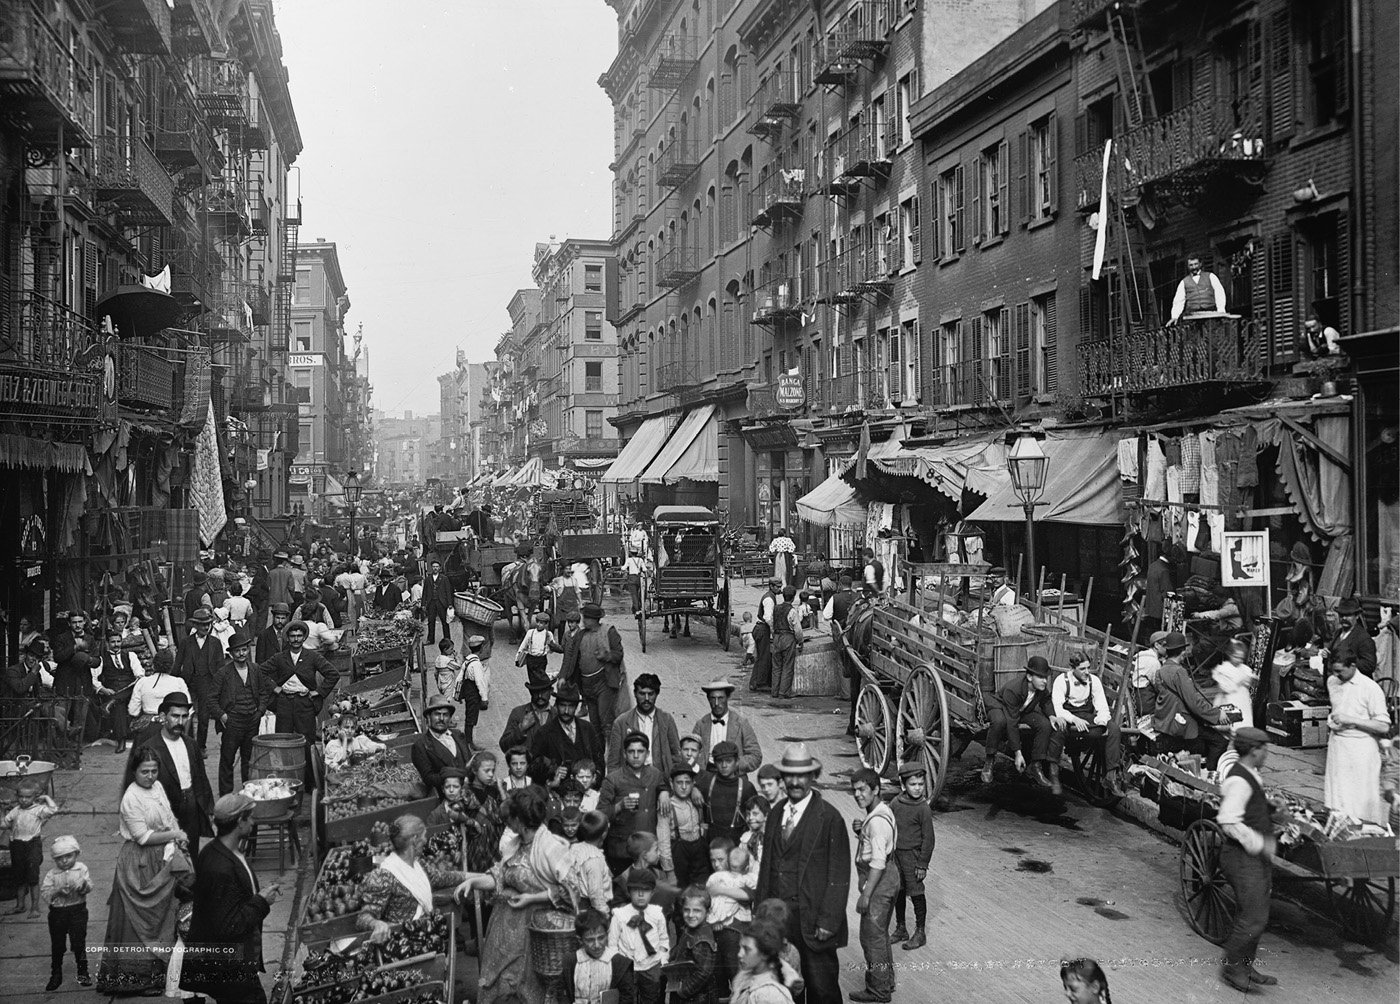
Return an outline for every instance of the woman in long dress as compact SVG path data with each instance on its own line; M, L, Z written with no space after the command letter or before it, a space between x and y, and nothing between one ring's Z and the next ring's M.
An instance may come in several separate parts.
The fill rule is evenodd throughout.
M154 750L146 746L135 753L125 777L120 808L120 834L123 840L116 864L112 889L108 902L108 921L97 979L98 993L161 996L165 987L168 953L175 943L177 912L176 885L188 870L187 837L178 824L163 787L158 782L159 760Z
M544 987L529 961L530 923L572 930L575 896L568 882L569 843L545 828L548 801L544 790L535 785L512 792L506 804L506 822L510 830L519 837L518 845L487 874L469 875L457 891L461 896L474 889L494 890L493 907L480 957L480 990L476 1004L491 1004L517 993L526 1004L544 1004Z

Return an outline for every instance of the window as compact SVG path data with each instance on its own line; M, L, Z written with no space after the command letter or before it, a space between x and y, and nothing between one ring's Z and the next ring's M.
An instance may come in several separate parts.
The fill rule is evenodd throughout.
M298 269L296 274L295 301L300 304L309 303L311 299L311 269Z
M871 117L872 137L876 159L887 159L894 151L895 145L895 137L891 131L886 108L886 95L882 94L873 99L871 106Z
M961 354L962 328L961 320L956 320L943 325L940 334L940 349L938 353L936 378L941 385L942 405L959 403L958 392L958 377Z
M903 267L911 267L919 263L921 258L919 201L916 195L900 203L899 212L899 231L901 239L900 260L897 264Z
M1345 14L1346 6L1341 0L1313 0L1311 4L1304 5L1306 54L1308 59L1306 75L1307 103L1303 110L1309 116L1311 126L1322 126L1339 119L1348 106L1347 60L1348 56L1348 33Z
M1007 201L1008 184L1007 171L1007 144L1004 140L983 150L979 156L973 184L974 220L974 241L990 241L1009 232L1009 215Z
M295 326L295 352L312 352L312 321L296 321Z
M596 341L602 340L602 315L601 311L585 311L585 340Z
M292 401L298 403L305 403L310 404L312 400L312 370L303 368L293 371Z
M937 258L947 261L955 257L965 249L964 184L964 170L961 165L942 174L934 184L933 198L936 214L934 233L935 241L934 253Z
M585 265L584 292L602 292L602 265Z
M598 439L603 437L603 412L600 410L587 410L585 413L585 437L591 439Z
M902 321L898 336L892 344L891 360L894 373L891 392L899 402L906 404L917 404L922 393L921 378L921 352L919 323L917 319Z
M1030 319L1031 329L1030 340L1035 369L1032 385L1034 394L1050 394L1057 390L1057 365L1056 300L1055 294L1051 293L1031 301Z
M313 423L309 422L301 422L299 425L299 451L298 456L310 456L313 452Z
M585 392L602 392L602 361L597 361L585 362Z
M1057 196L1055 180L1057 144L1057 131L1054 113L1032 123L1026 135L1027 143L1023 155L1023 176L1022 180L1025 211L1022 217L1032 222L1049 218L1057 209Z
M910 123L910 114L912 105L918 98L918 76L916 68L899 79L896 90L896 126L898 130L898 146L902 147L912 142L912 131Z
M892 257L898 246L898 234L892 230L888 214L880 214L874 220L873 244L873 256L868 260L873 267L873 273L868 273L866 277L872 279L885 276L899 267L899 263Z
M1005 339L1004 320L1008 311L1001 308L986 312L983 316L982 323L986 346L986 373L987 391L995 402L1011 398L1008 347Z

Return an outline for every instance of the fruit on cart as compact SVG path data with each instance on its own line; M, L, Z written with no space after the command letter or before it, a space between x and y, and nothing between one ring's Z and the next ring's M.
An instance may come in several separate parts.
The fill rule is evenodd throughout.
M442 914L434 913L414 921L405 922L390 937L388 942L379 947L380 959L385 963L401 961L427 954L447 953L449 929L448 918Z
M410 647L416 643L420 635L421 628L418 623L412 620L395 620L387 623L383 622L362 626L356 638L355 650L359 652L371 652L403 647Z

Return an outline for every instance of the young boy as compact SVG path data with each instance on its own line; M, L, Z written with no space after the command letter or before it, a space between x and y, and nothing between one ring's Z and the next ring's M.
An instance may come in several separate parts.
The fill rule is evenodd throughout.
M530 782L528 776L529 754L527 749L522 746L516 746L506 751L507 776L501 780L501 788L503 796L514 790L521 789L529 786Z
M454 656L454 643L450 637L444 636L438 643L439 653L434 662L434 677L439 694L455 699L458 675L461 669L461 665Z
M681 763L673 766L670 775L671 796L668 811L668 818L671 840L671 858L678 886L683 889L697 882L703 882L709 871L708 862L707 827L703 800L695 790L693 769L689 765Z
M897 837L894 857L901 883L894 902L895 929L891 935L892 941L903 941L903 950L914 950L926 944L927 903L924 882L935 846L934 827L930 804L925 796L927 779L922 763L911 761L901 767L899 773L903 791L891 802L891 810L896 822ZM912 900L915 919L915 930L911 939L904 922L906 897Z
M62 969L65 947L70 947L75 958L78 984L84 987L91 986L85 947L88 918L86 899L93 887L88 867L77 860L80 848L75 836L65 835L54 838L51 847L55 864L44 877L41 890L42 897L49 905L48 923L51 945L51 976L45 992L53 992L61 986L63 979Z
M697 778L704 772L704 765L699 762L701 746L701 740L693 734L688 734L680 739L680 746L683 762L692 768Z
M855 858L859 882L857 911L860 916L859 938L866 962L865 989L849 993L849 998L859 1004L890 1001L894 988L894 979L889 930L893 901L900 881L893 860L896 843L896 823L893 814L880 796L880 776L868 767L854 772L851 780L852 792L857 805L865 811L865 818L852 821L852 829L860 836Z
M651 901L664 910L670 909L675 903L679 890L674 886L660 881L659 869L660 859L660 844L655 834L648 832L634 832L628 839L626 846L631 865L615 877L613 883L613 906L627 902L629 877L640 872L649 872L656 881L652 886Z
M662 997L661 968L669 955L670 945L665 916L661 908L651 901L657 885L655 875L648 870L633 868L627 874L627 903L613 910L609 929L608 946L632 961L634 973L634 991L632 1001L623 1004L659 1004Z
M610 990L618 991L621 1001L630 1001L632 997L633 970L631 960L609 945L609 917L595 909L583 908L577 916L575 928L581 947L576 951L572 966L566 969L564 973L566 1000L576 1004L600 1004L603 993Z
M463 803L463 794L465 790L466 772L460 768L446 767L441 772L441 779L438 791L440 801L427 818L427 825L432 826L446 823L461 824L467 821L470 815Z
M688 886L681 895L681 924L669 961L674 965L678 964L681 971L676 977L668 977L668 986L677 1004L711 1004L715 1000L714 979L718 950L715 934L706 919L711 903L710 897L702 885Z
M576 841L581 819L581 813L576 805L570 805L566 804L560 820L561 836L572 843Z
M611 820L609 837L605 847L610 866L616 873L629 865L626 840L634 831L656 833L659 808L667 788L667 780L656 767L645 764L649 747L648 735L635 731L627 734L623 741L623 765L607 774L600 792L598 806Z
M558 648L549 629L549 615L543 611L534 615L531 629L526 632L517 651L516 666L525 666L529 682L549 682L548 655L552 648Z
M0 829L9 829L12 871L16 884L16 906L10 913L17 916L25 911L26 893L29 901L28 919L36 919L40 916L39 907L40 870L43 858L41 837L43 822L57 814L58 806L49 796L40 794L40 787L32 781L21 782L17 790L18 804L9 810L0 822Z
M758 790L767 801L770 807L776 807L787 797L783 789L781 773L774 764L763 764L757 773L758 783Z
M745 655L741 666L746 667L753 665L756 655L756 643L753 637L755 623L752 611L745 611L742 616L741 622L739 626L739 633Z
M358 732L358 720L355 712L342 712L338 721L336 737L327 742L324 749L324 759L326 767L333 770L338 769L358 757L373 755L382 752L386 749L386 745L373 740Z
M699 786L706 805L710 838L725 836L736 844L747 827L743 807L747 799L757 791L747 778L738 774L738 746L726 739L715 745L711 755L717 772L705 775Z
M747 852L752 860L753 870L757 871L761 859L765 827L771 806L761 793L750 797L744 807L747 828L740 838L739 846Z
M473 731L479 720L480 712L489 707L490 671L480 657L480 652L485 643L485 637L474 635L467 639L468 655L462 665L456 698L464 704L462 731L470 748L474 751Z
M728 836L713 838L710 845L710 860L712 872L706 882L706 890L712 898L707 920L716 935L720 960L716 976L716 993L721 997L729 995L731 983L738 972L739 943L751 919L749 902L756 887L757 876L750 872L748 856Z
M582 791L582 799L580 803L580 812L587 812L597 808L599 793L595 785L597 778L597 767L591 759L582 759L573 764L573 780Z

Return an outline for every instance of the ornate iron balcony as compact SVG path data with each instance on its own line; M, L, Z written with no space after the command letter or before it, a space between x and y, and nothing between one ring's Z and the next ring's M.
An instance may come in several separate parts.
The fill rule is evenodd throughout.
M130 136L110 136L97 139L94 177L97 199L114 204L118 215L125 223L141 226L171 226L174 222L174 181L144 141Z
M92 120L93 104L93 87L84 69L40 11L30 0L0 0L0 106L37 142L43 144L58 143L60 130L64 147L87 147L92 142L88 127Z
M1205 384L1250 383L1264 379L1266 372L1263 356L1264 330L1261 322L1232 315L1213 315L1182 319L1176 325L1128 333L1080 343L1077 348L1081 393L1086 396L1109 396L1168 390Z

